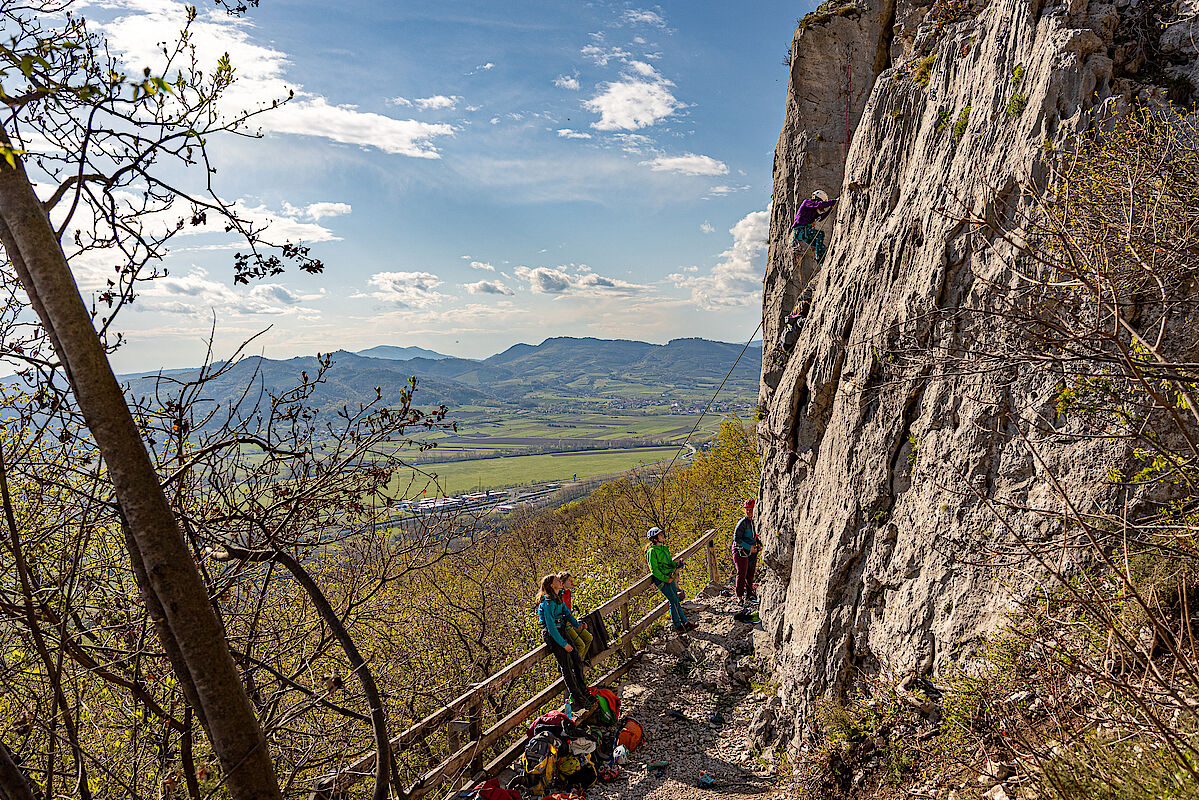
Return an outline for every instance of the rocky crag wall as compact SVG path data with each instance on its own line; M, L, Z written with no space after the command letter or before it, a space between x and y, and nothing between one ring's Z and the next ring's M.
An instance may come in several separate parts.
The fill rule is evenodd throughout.
M1114 456L1097 445L1041 443L1043 461L1034 460L1015 433L1015 423L1054 420L1055 383L1016 367L974 374L942 371L931 358L928 367L885 379L885 358L901 335L931 353L951 351L969 337L973 346L1003 346L1001 329L960 329L944 311L963 306L986 307L988 293L1013 281L1010 253L1003 237L961 222L966 214L991 220L996 230L1013 229L1031 202L1026 188L1047 185L1049 155L1096 121L1138 102L1186 102L1199 79L1197 4L1034 0L860 0L821 7L802 22L793 39L786 122L776 150L770 252L764 287L765 348L761 397L766 413L757 430L765 477L755 522L764 542L763 622L756 646L772 665L797 743L816 698L845 689L855 676L888 670L898 678L939 672L969 653L981 634L996 627L1012 597L1031 587L1036 571L996 570L982 557L998 528L991 501L1054 508L1047 472L1080 496L1103 494L1101 475ZM817 187L840 196L826 261L817 268L806 247L791 248L787 230L800 200ZM811 315L789 360L775 353L780 323L802 294L812 298ZM1057 535L1042 516L1028 515L1022 535L1045 542Z

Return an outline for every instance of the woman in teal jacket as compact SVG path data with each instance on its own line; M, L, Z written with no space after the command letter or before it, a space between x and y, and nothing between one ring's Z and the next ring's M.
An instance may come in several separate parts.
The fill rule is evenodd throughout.
M681 562L676 562L672 559L666 546L664 533L660 528L654 527L647 532L647 559L653 581L666 598L668 602L674 630L680 633L697 628L697 624L688 622L684 613L675 582L674 572L683 566Z
M542 578L538 595L537 613L542 629L544 640L557 660L572 706L577 707L588 707L593 701L587 686L582 663L578 653L564 636L563 627L568 624L576 627L580 625L560 598L561 582L556 575L550 574Z

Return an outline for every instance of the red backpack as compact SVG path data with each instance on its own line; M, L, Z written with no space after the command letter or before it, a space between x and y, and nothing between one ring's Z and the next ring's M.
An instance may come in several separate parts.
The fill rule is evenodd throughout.
M573 723L570 717L562 710L553 710L537 718L530 726L526 734L527 738L532 738L539 728L543 727L558 730L554 731L559 735L566 734L573 735Z
M500 787L497 780L493 778L486 781L478 786L469 794L462 795L471 800L521 800L519 791Z

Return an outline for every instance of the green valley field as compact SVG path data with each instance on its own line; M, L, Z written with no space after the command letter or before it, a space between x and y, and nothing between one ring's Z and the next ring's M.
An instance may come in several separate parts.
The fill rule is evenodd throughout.
M486 458L421 464L419 473L405 470L398 472L389 490L401 492L408 497L418 497L428 487L430 495L455 495L479 489L504 488L528 484L570 480L575 475L581 478L623 471L645 464L672 459L679 446L638 448L626 450L604 450ZM436 489L428 485L435 479Z

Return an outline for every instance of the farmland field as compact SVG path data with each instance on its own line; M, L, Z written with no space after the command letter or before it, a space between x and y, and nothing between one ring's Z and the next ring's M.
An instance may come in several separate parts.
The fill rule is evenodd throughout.
M423 433L419 437L422 441L436 443L436 448L420 453L409 451L404 454L407 461L424 465L443 461L503 455L509 456L590 450L608 450L662 446L683 441L695 423L696 416L683 414L633 414L621 415L583 412L557 413L467 408L456 410L451 418L458 423L458 430ZM699 442L708 437L701 430Z
M428 487L428 496L458 494L476 489L505 488L532 483L569 480L575 475L581 478L625 470L644 464L671 459L679 448L672 446L613 451L598 451L512 456L449 462L420 464L420 469L426 474L414 474L409 470L401 470L392 481L389 492L402 491L409 497L419 496ZM436 475L436 488L428 485L432 475Z

